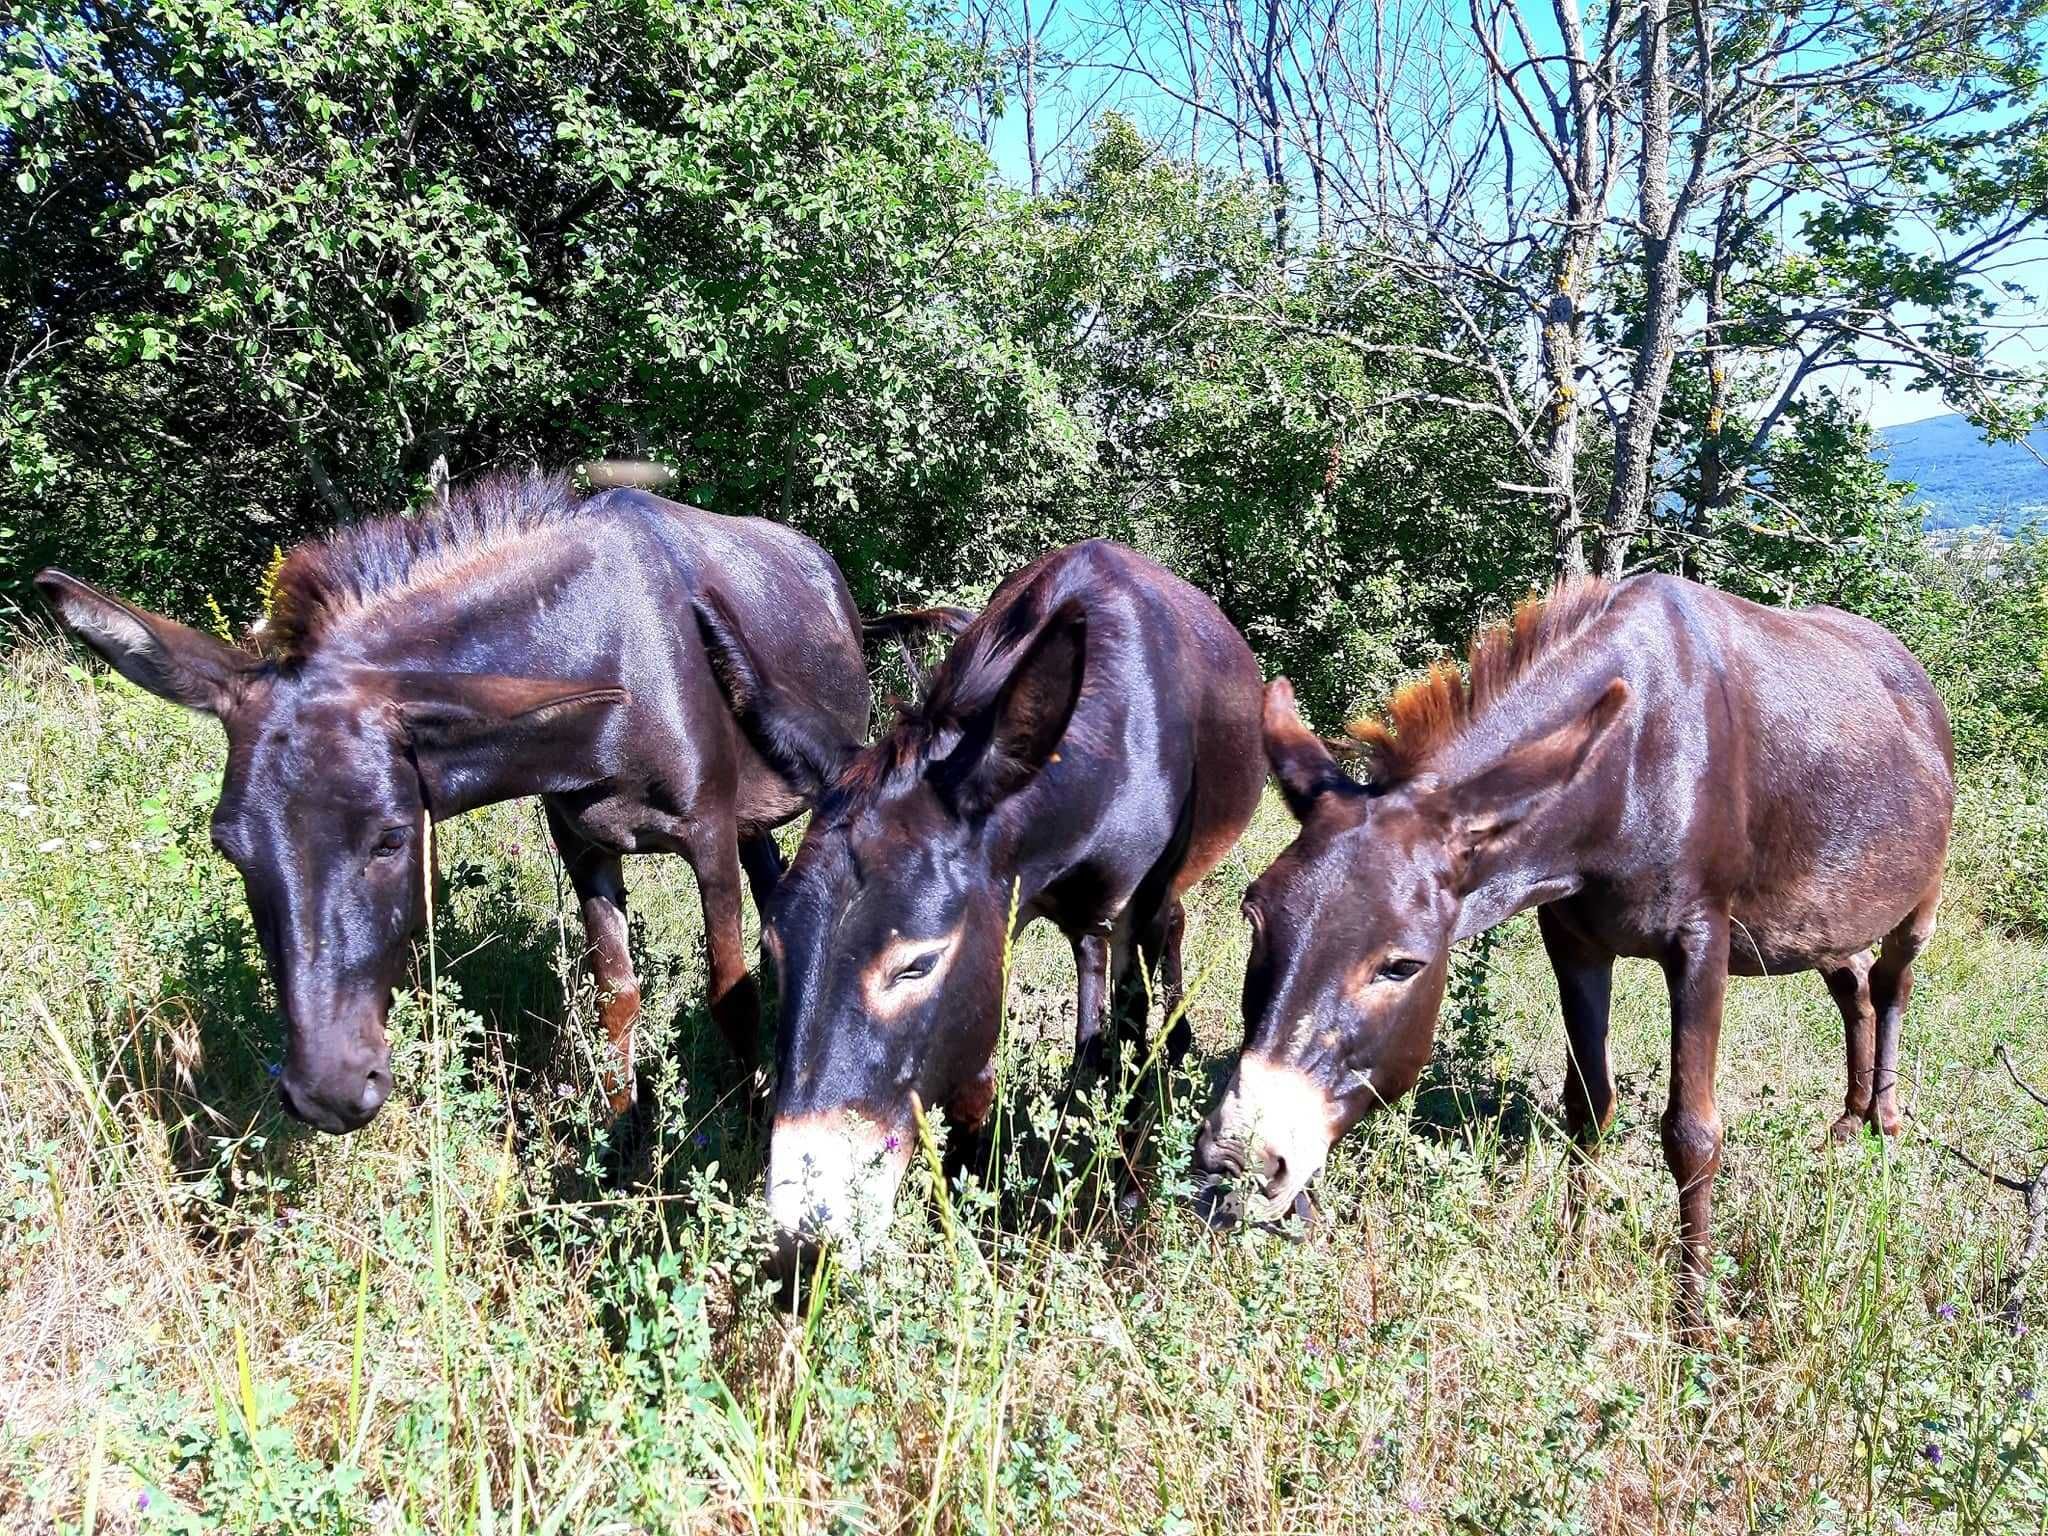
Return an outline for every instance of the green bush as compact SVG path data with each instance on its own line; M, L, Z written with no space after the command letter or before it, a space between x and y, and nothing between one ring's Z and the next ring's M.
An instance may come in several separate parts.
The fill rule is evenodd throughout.
M2048 781L2028 775L2010 763L1988 763L1965 775L1960 785L1952 875L1968 891L1985 921L2003 932L2040 938L2048 937Z
M1007 326L1015 271L986 157L950 126L943 102L966 77L967 60L890 0L749 0L709 7L636 0L434 0L397 11L375 0L191 8L140 0L84 8L29 0L0 31L1 331L19 339L0 388L0 562L67 561L190 615L215 595L236 619L249 617L271 549L340 520L410 505L439 456L460 476L494 464L559 463L607 453L656 454L680 468L680 493L720 511L773 514L824 534L868 599L1013 515L1081 451L1071 421Z

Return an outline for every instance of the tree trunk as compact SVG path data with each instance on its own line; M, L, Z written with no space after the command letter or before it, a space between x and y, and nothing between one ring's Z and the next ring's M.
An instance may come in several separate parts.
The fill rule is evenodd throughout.
M1554 283L1541 320L1540 361L1543 391L1541 472L1550 493L1554 556L1560 576L1584 575L1589 567L1576 479L1582 406L1577 389L1582 354L1584 301L1604 217L1601 164L1600 107L1577 0L1556 0L1555 13L1568 62L1565 124L1571 155L1571 173L1565 183L1566 215L1556 260Z
M1716 220L1704 297L1704 332L1709 395L1693 498L1686 517L1687 544L1681 549L1681 574L1692 576L1697 568L1691 545L1706 534L1737 483L1728 474L1722 440L1733 389L1732 374L1726 360L1724 333L1727 327L1728 283L1735 262L1738 236L1745 222L1746 183L1736 182L1724 194Z
M1639 204L1644 292L1641 334L1631 370L1630 397L1615 444L1614 471L1603 525L1600 558L1600 574L1614 580L1625 573L1629 548L1645 517L1650 469L1675 351L1674 335L1680 302L1679 250L1669 180L1671 145L1668 0L1644 0L1639 25L1641 128Z
M1040 195L1042 188L1042 174L1037 135L1037 111L1038 101L1036 65L1037 61L1038 39L1033 23L1030 0L1021 0L1022 49L1021 90L1030 193L1035 198Z

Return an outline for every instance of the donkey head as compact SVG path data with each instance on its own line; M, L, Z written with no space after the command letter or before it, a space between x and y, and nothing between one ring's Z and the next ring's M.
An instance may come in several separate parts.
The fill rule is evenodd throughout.
M282 665L117 599L56 570L45 570L35 581L66 627L126 679L161 697L217 717L226 729L229 755L211 832L215 846L241 872L256 929L285 1014L285 1053L278 1087L288 1113L337 1135L367 1124L392 1090L385 1019L425 912L429 822L493 800L586 784L627 694L611 684L481 674L399 670L307 660Z

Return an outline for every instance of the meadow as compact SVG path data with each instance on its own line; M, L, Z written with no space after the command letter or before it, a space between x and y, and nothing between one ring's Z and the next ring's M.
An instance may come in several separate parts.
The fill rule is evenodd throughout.
M574 908L534 804L501 806L442 828L436 920L393 1021L398 1092L368 1130L329 1141L282 1118L268 1077L279 1036L237 878L206 844L223 749L219 733L32 636L5 653L0 709L0 1529L27 1531L301 1532L948 1531L2018 1532L2048 1529L2043 1303L2001 1315L2026 1220L2017 1195L1964 1168L1949 1146L2009 1176L2037 1171L2048 1118L2005 1073L2048 1087L2048 946L1992 926L2006 783L1968 774L1945 924L1923 959L1903 1049L1908 1127L1897 1143L1825 1144L1843 1087L1841 1025L1817 977L1733 984L1718 1079L1726 1133L1708 1339L1680 1348L1671 1329L1675 1200L1657 1145L1669 1026L1660 975L1620 968L1613 1049L1623 1098L1582 1229L1566 1221L1559 1006L1526 917L1462 954L1432 1070L1412 1102L1371 1122L1334 1154L1306 1232L1209 1234L1187 1208L1189 1143L1239 1036L1240 890L1291 835L1275 797L1189 907L1196 1053L1165 1083L1148 1201L1127 1213L1112 1172L1119 1115L1103 1096L1062 1112L1073 982L1065 943L1042 927L1013 956L996 1155L985 1175L943 1182L936 1149L912 1171L888 1248L860 1274L830 1274L788 1313L760 1276L762 1118L729 1080L704 1013L695 891L678 859L629 865L645 1005L642 1061L663 1107L648 1166L631 1182L609 1176Z

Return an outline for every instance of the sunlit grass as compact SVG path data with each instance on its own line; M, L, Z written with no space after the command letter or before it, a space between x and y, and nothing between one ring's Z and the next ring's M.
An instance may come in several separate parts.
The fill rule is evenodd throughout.
M533 806L502 807L445 828L436 928L394 1022L399 1092L368 1131L336 1142L288 1126L272 1107L276 1033L237 882L205 847L219 732L31 646L0 677L0 1165L0 1527L217 1531L1021 1530L1964 1531L2042 1528L2039 1304L2011 1330L1991 1294L2022 1232L2016 1198L1964 1173L1935 1138L2013 1171L2037 1155L2044 1121L1992 1061L2001 1039L2033 1081L2048 1082L2048 948L1986 931L1963 890L1923 963L1905 1043L1910 1128L1899 1145L1822 1146L1842 1090L1840 1023L1814 977L1734 985L1719 1076L1729 1143L1716 1217L1715 1335L1698 1355L1676 1349L1669 1328L1675 1201L1656 1146L1669 1034L1661 978L1647 966L1621 968L1613 1046L1622 1098L1583 1234L1565 1224L1558 1005L1531 928L1513 924L1467 975L1421 1109L1372 1122L1333 1158L1307 1240L1208 1235L1181 1200L1195 1121L1236 1038L1240 889L1290 835L1274 802L1189 911L1196 1055L1165 1091L1152 1199L1129 1221L1117 1209L1117 1115L1107 1094L1064 1108L1073 983L1064 941L1034 929L1014 955L995 1172L949 1188L918 1159L885 1250L859 1275L828 1273L790 1316L760 1279L759 1137L704 1019L696 898L680 860L636 860L629 872L647 1009L644 1065L664 1107L647 1182L609 1183L574 908Z

